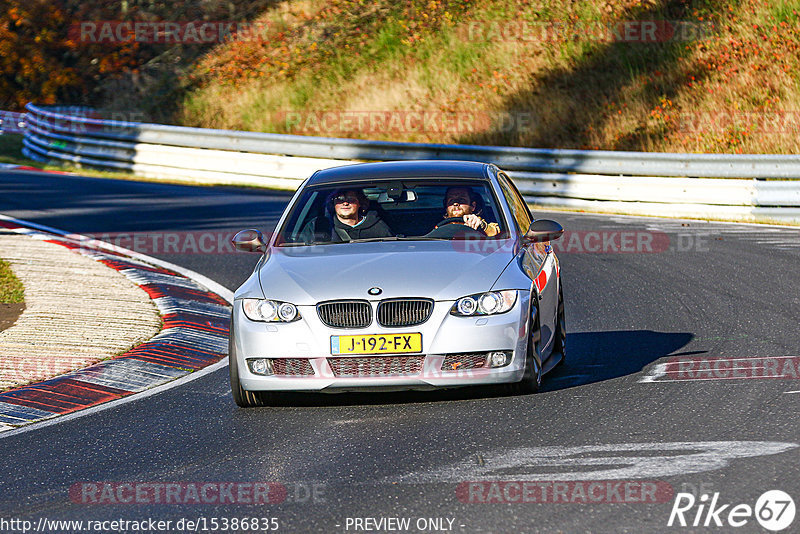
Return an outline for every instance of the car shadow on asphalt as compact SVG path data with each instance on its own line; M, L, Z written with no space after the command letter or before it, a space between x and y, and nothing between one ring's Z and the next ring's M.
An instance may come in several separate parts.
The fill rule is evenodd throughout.
M675 355L694 338L694 334L683 332L660 332L649 330L619 330L617 331L585 332L569 333L567 339L567 357L565 363L548 374L543 382L542 391L553 391L580 386L639 373L644 368L659 359L669 355ZM680 352L681 356L705 353L707 351Z
M502 397L509 395L501 387L481 386L473 386L447 389L424 390L365 392L317 393L304 392L300 393L282 393L277 401L270 402L271 406L300 407L390 405L421 403L429 403Z
M541 392L552 392L638 373L645 367L664 356L673 355L695 338L693 333L658 332L649 330L621 330L611 331L569 333L567 339L567 357L564 364L554 369L544 377ZM324 406L383 405L467 400L501 397L511 394L502 387L490 386L478 386L427 391L412 391L368 393L282 393L276 405L301 407ZM679 353L683 356L701 353L705 351Z

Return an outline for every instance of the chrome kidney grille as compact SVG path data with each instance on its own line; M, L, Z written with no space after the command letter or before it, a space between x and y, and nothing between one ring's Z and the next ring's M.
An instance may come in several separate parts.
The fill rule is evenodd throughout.
M372 321L372 311L370 303L366 301L332 301L318 304L317 309L320 320L327 326L338 328L361 328L369 326Z
M393 299L381 301L378 305L377 310L377 320L380 325L386 327L406 327L421 324L428 320L432 312L433 306L433 301L426 299Z

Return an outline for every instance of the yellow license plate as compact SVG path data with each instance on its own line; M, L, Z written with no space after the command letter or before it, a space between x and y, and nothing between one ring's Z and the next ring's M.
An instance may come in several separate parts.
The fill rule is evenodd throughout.
M422 333L399 333L397 334L361 335L331 336L331 355L354 354L386 354L409 353L422 353Z

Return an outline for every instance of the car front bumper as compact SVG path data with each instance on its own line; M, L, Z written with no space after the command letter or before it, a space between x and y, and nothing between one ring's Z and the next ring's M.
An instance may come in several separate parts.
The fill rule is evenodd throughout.
M292 323L273 324L251 321L243 314L240 301L235 301L231 331L231 362L236 362L242 388L249 391L322 391L326 392L383 390L430 389L518 382L523 377L528 335L528 294L520 290L515 306L506 313L483 317L457 317L449 314L453 301L436 302L430 318L423 324L411 327L387 328L376 325L361 329L330 328L321 322L314 306L299 306L301 319ZM394 334L398 333L420 333L422 337L422 352L414 354L331 356L331 336L339 335ZM330 358L397 358L423 359L414 372L399 374L372 374L355 376L336 374ZM512 355L509 365L495 368L442 369L446 355L487 353L492 351L510 351ZM314 374L299 376L274 375L265 376L252 373L245 360L255 358L306 360Z

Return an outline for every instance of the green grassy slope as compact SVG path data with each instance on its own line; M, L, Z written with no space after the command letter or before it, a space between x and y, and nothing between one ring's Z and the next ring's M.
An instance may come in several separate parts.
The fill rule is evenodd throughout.
M196 64L186 81L188 88L176 122L196 126L377 139L652 151L797 153L800 149L800 1L628 0L596 2L475 0L374 0L304 0L285 2L266 11L258 19L271 29L265 39L235 41L216 47Z

